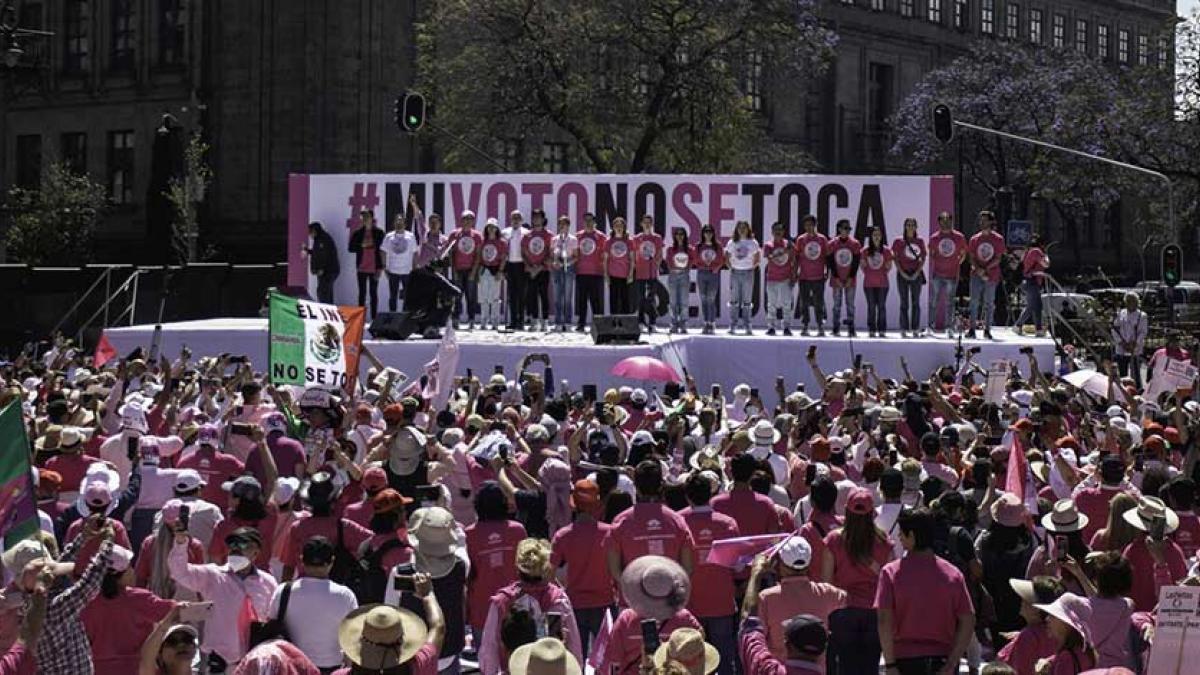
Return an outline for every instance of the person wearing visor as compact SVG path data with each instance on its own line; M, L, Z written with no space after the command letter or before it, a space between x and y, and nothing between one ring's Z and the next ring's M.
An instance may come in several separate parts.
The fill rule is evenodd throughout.
M176 607L158 622L153 631L147 638L141 649L137 675L193 675L192 665L199 647L199 633L193 626L178 623L181 607Z
M231 505L226 518L220 522L214 530L208 553L210 560L218 564L226 562L228 557L232 552L227 545L227 539L234 532L249 528L259 533L260 541L274 536L278 514L277 507L271 501L272 492L264 494L263 486L252 476L245 475L220 486L229 494ZM264 548L260 546L254 559L256 565L263 570L269 570L271 552L269 547Z

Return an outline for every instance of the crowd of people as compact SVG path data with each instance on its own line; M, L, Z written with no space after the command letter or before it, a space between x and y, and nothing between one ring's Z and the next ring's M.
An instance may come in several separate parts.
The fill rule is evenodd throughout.
M722 270L728 270L729 334L749 333L760 287L768 335L791 335L794 320L803 335L847 332L854 336L858 287L864 288L869 336L886 336L888 291L894 285L899 298L901 337L915 337L957 326L957 291L963 277L970 292L965 335L992 337L995 302L1007 254L1006 238L996 231L996 216L990 211L979 212L976 233L968 238L955 228L952 214L943 212L928 243L916 218L905 219L900 235L889 243L881 226L872 226L862 242L853 236L850 220L837 220L832 238L820 233L815 215L804 216L798 236L792 238L783 223L774 223L760 243L747 220L736 222L730 237L722 238L711 224L704 224L693 242L687 225L673 225L664 239L651 215L642 215L634 232L623 217L615 217L604 232L589 212L577 229L567 215L560 215L553 227L542 209L532 211L528 226L520 210L511 212L507 225L489 217L480 231L474 211L461 211L456 226L448 230L437 213L424 218L414 198L386 234L376 223L373 210L363 210L347 246L354 255L359 303L376 317L379 280L385 273L389 289L388 311L403 309L404 292L413 274L438 273L452 281L460 292L452 311L454 327L518 330L586 331L590 315L636 314L649 333L655 331L660 306L665 305L671 334L687 333L693 273L699 300L703 334L714 334L719 315L718 298ZM1050 260L1036 238L1015 253L1026 304L1017 324L1032 323L1038 335L1044 335L1041 295ZM307 251L320 302L334 303L333 283L340 271L337 248L320 223L311 223ZM922 323L922 294L927 282L931 288L927 323ZM826 313L826 286L830 289L831 313Z
M739 384L728 398L689 379L652 396L637 388L559 387L554 393L524 359L513 376L456 377L448 403L439 407L388 369L370 371L352 392L274 386L244 357L152 357L140 350L99 366L59 339L48 351L4 366L0 407L19 406L27 427L41 532L6 547L0 621L0 674L87 675L458 673L477 667L484 675L633 675L952 674L1142 673L1155 635L1157 594L1164 585L1191 583L1200 536L1195 475L1200 412L1193 388L1164 390L1157 398L1105 362L1111 385L1104 396L1071 387L1029 356L1028 368L1012 369L1002 398L986 400L982 384L947 367L926 376L886 379L850 368L824 374L810 351L815 391L777 390L765 400Z

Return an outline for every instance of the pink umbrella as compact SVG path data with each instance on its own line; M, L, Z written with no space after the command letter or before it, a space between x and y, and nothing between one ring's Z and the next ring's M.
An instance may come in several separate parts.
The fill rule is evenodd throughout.
M668 382L681 382L681 378L671 366L660 360L649 356L634 356L623 359L611 369L610 374L629 379Z

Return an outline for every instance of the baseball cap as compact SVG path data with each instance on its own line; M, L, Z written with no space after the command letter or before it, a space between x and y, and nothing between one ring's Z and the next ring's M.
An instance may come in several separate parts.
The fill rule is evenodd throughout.
M286 433L287 429L287 424L286 419L282 413L276 412L271 412L263 417L261 423L264 430L267 434L278 432L281 433Z
M261 548L262 544L262 539L261 535L257 529L252 527L240 527L225 536L224 542L228 548L235 549L247 544L255 544Z
M300 486L300 479L294 477L281 477L276 480L276 488L272 496L272 502L278 505L286 504L291 501Z
M219 434L218 428L212 424L204 424L199 429L196 436L196 441L197 445L209 445L216 446L218 442Z
M846 512L862 515L874 514L874 501L871 492L865 488L859 487L853 489L850 493L846 503Z
M648 430L642 429L634 433L629 443L630 447L647 444L653 445L655 442L652 434Z
M183 469L178 471L173 489L178 492L186 492L194 490L206 484L204 480L196 470L192 469Z
M165 503L161 511L163 522L172 525L178 523L181 509L184 504L180 499L171 499Z
M820 619L810 614L801 614L784 622L786 642L800 653L813 658L819 657L826 650L828 639L828 633Z
M638 388L633 390L630 395L630 401L637 403L645 403L648 399L646 392L642 389Z
M777 553L781 563L794 570L800 570L807 569L811 563L813 554L811 546L806 539L800 536L793 535L783 542Z
M376 466L372 466L364 471L361 480L361 484L364 490L369 493L373 493L388 487L388 481L386 473L382 467Z
M590 480L579 480L573 485L570 499L570 503L573 509L580 511L590 512L598 508L601 502L600 497L599 488L597 484Z
M110 488L106 483L97 481L87 483L83 492L83 497L85 502L88 506L97 507L108 506L112 501L112 496Z
M303 545L301 557L302 562L307 565L318 566L328 565L333 561L335 549L332 543L324 536L317 535L309 538Z
M399 510L408 504L412 504L413 500L393 489L388 488L381 491L371 499L372 508L376 514L390 513Z
M222 483L222 489L235 497L256 500L260 499L262 494L262 487L260 482L253 476L247 475L243 475L232 481Z

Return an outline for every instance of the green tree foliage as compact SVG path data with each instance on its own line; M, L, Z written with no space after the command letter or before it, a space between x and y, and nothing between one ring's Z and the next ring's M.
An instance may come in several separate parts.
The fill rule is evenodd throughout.
M811 167L804 154L794 149L771 148L760 117L748 106L745 80L753 62L760 59L775 79L761 83L784 82L799 95L808 77L818 76L833 53L834 35L818 24L812 0L434 0L429 2L418 28L420 87L431 98L433 123L492 151L497 139L562 138L571 140L574 153L596 171L727 171L783 165ZM447 163L454 168L473 169L479 163L461 148L448 148Z
M52 164L44 174L40 188L33 190L13 187L9 192L4 204L11 222L6 237L9 259L15 262L48 266L58 265L75 266L89 262L92 256L91 238L107 204L107 190L88 176L74 173L63 164Z
M197 249L199 234L199 205L203 201L205 192L214 174L204 158L210 148L197 133L192 136L184 152L184 176L173 178L164 194L176 213L172 223L172 245L179 262L196 262L200 257Z

